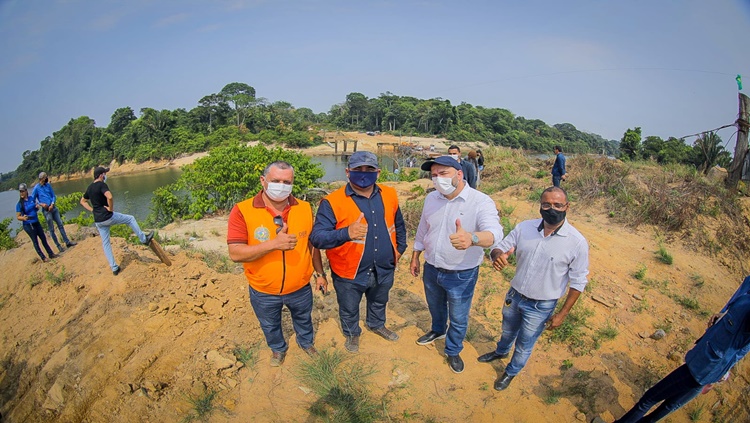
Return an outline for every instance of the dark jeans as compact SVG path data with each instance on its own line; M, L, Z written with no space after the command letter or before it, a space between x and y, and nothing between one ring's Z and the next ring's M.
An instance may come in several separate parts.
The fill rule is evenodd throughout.
M45 257L40 248L37 238L41 240L42 244L50 257L54 255L54 254L49 245L43 231L41 224L37 221L32 223L27 224L25 223L22 225L24 230L28 235L30 237L33 244L34 248L41 259L44 261Z
M54 207L52 211L43 210L43 213L48 225L48 229L52 239L55 244L58 248L61 248L61 245L58 240L54 230L54 225L56 224L59 230L62 237L63 242L66 246L70 242L65 231L63 223L61 217L60 213L57 207Z
M360 304L363 294L366 298L367 305L366 324L370 329L376 329L384 326L386 319L386 306L389 299L389 292L394 282L394 272L389 272L381 277L372 272L369 278L367 286L359 285L333 275L332 276L338 302L341 327L345 336L361 336L361 329L359 325L360 312Z
M689 371L687 365L683 364L648 390L633 407L633 408L618 420L614 423L649 422L656 422L674 411L678 409L691 400L701 392L703 387L693 377ZM647 416L643 417L652 407L660 401L664 401L656 410Z
M552 180L553 186L558 187L560 187L561 177L562 176L557 176L553 175L552 178Z
M284 352L288 350L288 345L284 338L282 331L282 320L281 315L283 306L286 305L290 312L294 329L297 337L297 343L304 350L314 345L314 332L311 314L313 302L312 290L309 284L301 289L292 293L283 295L272 295L259 292L250 287L250 302L263 330L269 348L276 352Z
M442 272L425 261L423 275L425 294L432 320L431 330L439 334L446 334L445 353L449 356L456 356L463 350L463 342L467 329L471 304L478 275L478 267L454 273Z

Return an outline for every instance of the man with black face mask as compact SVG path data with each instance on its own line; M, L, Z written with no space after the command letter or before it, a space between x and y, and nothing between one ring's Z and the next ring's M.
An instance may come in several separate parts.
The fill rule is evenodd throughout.
M346 339L344 348L353 353L358 352L361 329L359 325L359 306L363 293L367 300L366 324L369 330L389 341L398 341L398 334L385 327L386 315L386 306L393 283L396 264L406 248L406 230L395 189L376 184L380 171L377 157L374 153L359 151L350 156L346 172L349 183L325 197L320 203L310 238L314 247L326 250L338 303L341 326Z
M496 270L501 270L508 265L507 257L515 251L517 262L516 273L511 283L511 287L506 295L503 310L502 335L495 350L477 357L479 362L485 363L509 357L511 348L515 345L513 355L502 376L494 382L495 390L504 390L525 365L530 356L536 341L544 329L552 330L560 326L586 286L588 270L588 245L584 236L566 220L566 213L569 208L567 193L560 187L551 187L544 190L541 197L540 212L543 218L528 220L520 223L500 242L493 246L491 256ZM553 314L558 301L569 285L568 295L561 309Z

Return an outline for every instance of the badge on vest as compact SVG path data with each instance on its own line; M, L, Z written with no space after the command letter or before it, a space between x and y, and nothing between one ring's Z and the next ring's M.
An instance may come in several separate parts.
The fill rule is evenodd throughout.
M259 226L261 227L256 228L254 232L254 238L259 241L262 242L268 241L270 237L270 233L269 229L263 226Z

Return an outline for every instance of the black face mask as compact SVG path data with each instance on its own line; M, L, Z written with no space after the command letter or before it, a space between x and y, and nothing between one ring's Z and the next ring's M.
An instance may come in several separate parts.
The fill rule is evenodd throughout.
M564 220L566 216L566 211L559 211L552 208L545 210L540 208L540 213L545 223L553 226L558 224Z

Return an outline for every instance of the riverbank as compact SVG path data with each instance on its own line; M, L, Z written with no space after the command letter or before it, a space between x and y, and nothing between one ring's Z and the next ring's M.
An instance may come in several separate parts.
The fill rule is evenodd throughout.
M380 134L372 136L357 132L341 132L332 134L329 138L332 142L340 141L344 139L357 140L357 150L378 152L378 143L385 147L384 151L391 152L394 145L399 145L406 143L421 147L425 151L429 150L430 146L434 146L437 152L446 153L449 146L454 143L464 149L487 148L487 143L458 143L442 138L436 138L397 136L386 134ZM198 159L207 156L209 152L199 152L170 160L148 161L140 163L126 162L122 164L112 161L109 165L111 176L119 175L143 173L170 167L178 168L194 162ZM322 144L307 148L294 150L309 156L323 156L334 155L335 149L326 142ZM64 175L50 175L50 182L79 180L92 177L92 170L80 172ZM258 145L257 141L247 144L251 146ZM348 146L350 150L354 147L350 145ZM343 149L343 143L339 148Z

